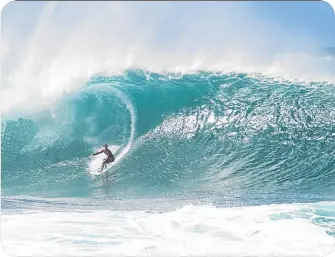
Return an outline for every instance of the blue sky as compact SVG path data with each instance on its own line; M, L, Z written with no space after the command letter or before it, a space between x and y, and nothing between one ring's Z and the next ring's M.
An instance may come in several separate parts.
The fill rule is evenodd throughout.
M280 24L286 27L294 28L300 31L319 39L320 44L324 46L335 46L335 16L329 4L325 2L294 2L290 1L282 2L240 2L220 3L216 2L211 3L210 8L214 9L223 10L228 6L237 6L243 8L249 8L255 14L265 22L270 21ZM13 34L19 34L23 35L30 34L38 15L46 4L42 2L26 2L12 2L2 11L2 24L4 30L11 30ZM177 14L179 13L183 15L185 12L185 8L191 8L195 10L203 8L203 4L199 3L195 4L191 3L179 2L172 9ZM205 4L208 8L208 3Z
M269 19L274 20L286 26L295 27L320 39L324 46L335 46L335 14L331 7L328 3L319 1L304 1L306 2L290 1L281 2L254 2L253 5L257 13L261 16L265 16Z
M92 2L35 2L22 1L10 3L3 9L1 22L2 30L1 72L6 91L1 95L0 104L7 110L14 108L34 108L29 104L36 101L36 105L49 105L49 99L75 89L96 74L118 74L128 68L140 68L158 72L171 70L185 73L194 70L216 70L240 72L263 73L272 76L284 76L289 79L309 79L315 81L334 81L333 59L319 58L318 51L323 47L335 46L335 16L331 6L322 1L308 2L249 2Z

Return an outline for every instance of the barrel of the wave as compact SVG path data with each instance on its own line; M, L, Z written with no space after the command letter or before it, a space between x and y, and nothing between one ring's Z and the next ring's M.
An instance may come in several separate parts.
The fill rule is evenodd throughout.
M103 155L97 155L94 159L89 162L89 170L88 168L90 174L96 176L102 175L103 173L107 172L123 158L129 151L133 142L135 137L136 127L135 128L136 117L135 110L130 100L126 94L115 88L111 88L109 84L99 85L104 86L106 91L113 93L124 103L126 107L129 112L131 118L130 122L130 126L131 132L127 144L122 146L118 145L111 145L110 150L115 154L115 158L112 162L108 163L102 168L102 164L106 158L103 158Z

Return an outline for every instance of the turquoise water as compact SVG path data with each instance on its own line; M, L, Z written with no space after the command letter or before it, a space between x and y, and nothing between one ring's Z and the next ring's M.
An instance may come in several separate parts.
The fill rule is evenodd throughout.
M122 76L94 78L76 92L67 94L51 109L44 110L31 116L13 120L5 118L2 122L2 192L4 196L19 195L29 195L43 197L92 197L113 198L117 197L132 198L159 196L196 197L200 195L223 196L251 196L277 195L276 202L290 198L317 198L325 200L334 200L335 191L334 162L335 144L334 113L335 92L334 85L323 83L297 84L244 74L219 74L202 72L179 77L175 74L149 74L141 70L129 70ZM133 108L135 117L133 126L135 138L130 150L109 173L114 175L113 181L103 182L103 177L93 179L86 173L91 153L103 144L125 146L130 139L132 118L129 108ZM127 106L123 98L127 98L131 105Z
M331 250L335 233L334 221L335 181L334 170L335 158L335 86L325 82L300 83L250 74L199 72L192 74L152 73L142 70L127 70L123 75L107 77L94 77L76 91L63 95L55 105L20 117L3 116L1 133L2 145L2 197L4 246L16 253L27 251L39 253L70 254L142 253L161 254L201 254L214 253L238 256L252 252L257 256L267 256L274 253L289 257L295 254L325 254ZM119 160L108 172L100 176L92 176L90 172L94 159L89 156L107 142ZM217 248L220 242L232 244L232 248ZM279 242L275 249L271 240ZM198 240L209 243L199 245ZM193 248L196 243L201 248Z

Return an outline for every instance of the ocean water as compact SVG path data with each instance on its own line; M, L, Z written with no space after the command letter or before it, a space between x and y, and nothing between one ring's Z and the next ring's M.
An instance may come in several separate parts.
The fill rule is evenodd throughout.
M67 255L96 256L100 255L163 256L188 255L205 256L332 256L335 240L335 88L332 82L323 81L301 82L248 73L198 71L191 73L155 73L140 69L129 69L119 75L94 76L77 89L61 96L55 104L36 112L16 117L4 115L1 122L2 184L2 201L1 240L5 251L11 254L63 256ZM107 173L93 177L89 172L100 165L102 156L94 158L90 155L105 143L109 144L118 161Z

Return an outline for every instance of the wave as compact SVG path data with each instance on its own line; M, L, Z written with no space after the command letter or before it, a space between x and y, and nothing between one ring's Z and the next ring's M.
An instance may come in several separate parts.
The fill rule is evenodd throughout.
M297 83L241 73L222 73L202 72L180 75L172 73L162 74L152 73L142 70L127 70L124 75L92 78L80 90L64 95L56 105L21 118L7 118L2 121L2 169L3 191L5 195L22 194L54 196L127 197L170 195L185 195L197 197L208 195L246 195L279 194L284 198L290 195L303 195L307 198L322 196L327 200L333 200L334 190L334 154L335 86L328 83ZM92 180L85 171L90 163L88 157L98 147L107 142L111 145L119 145L121 150L117 154L118 163L107 176Z

